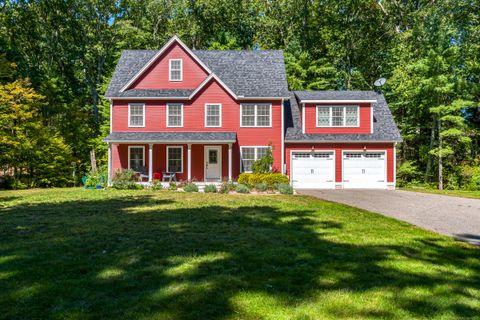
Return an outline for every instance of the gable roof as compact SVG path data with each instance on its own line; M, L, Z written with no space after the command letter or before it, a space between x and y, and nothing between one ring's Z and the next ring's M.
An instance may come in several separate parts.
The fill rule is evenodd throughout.
M259 50L255 51L243 50L229 50L225 51L215 50L191 50L192 54L206 67L210 74L216 75L227 91L231 91L238 99L255 98L285 98L289 97L288 87L283 54L282 50ZM105 94L105 98L126 98L131 97L172 98L179 97L178 94L187 92L177 92L171 89L159 89L153 90L131 89L121 90L130 84L158 57L161 50L123 50ZM191 88L192 92L197 88ZM185 97L190 95L182 95Z
M402 139L386 101L383 95L374 91L314 91L308 92L304 91L302 92L292 92L290 98L285 104L285 119L286 127L285 142L381 142L401 142ZM304 97L324 97L324 100L363 100L368 99L377 101L372 103L374 123L373 124L373 133L365 134L306 134L302 133L302 129L299 102L299 96Z

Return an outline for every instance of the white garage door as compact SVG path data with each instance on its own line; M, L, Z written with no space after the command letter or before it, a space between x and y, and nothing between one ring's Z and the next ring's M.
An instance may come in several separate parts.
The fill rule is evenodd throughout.
M379 188L386 189L386 161L385 152L345 152L343 155L343 188L364 188L366 189Z
M334 182L334 152L297 152L292 154L292 183L294 188L321 188L330 189L335 187Z

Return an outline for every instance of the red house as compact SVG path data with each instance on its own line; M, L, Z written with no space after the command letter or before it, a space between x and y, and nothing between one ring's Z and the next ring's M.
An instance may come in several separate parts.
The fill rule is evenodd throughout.
M163 174L174 171L178 180L187 180L216 182L236 179L241 172L249 172L254 161L261 158L270 147L274 158L273 170L288 174L295 188L391 188L395 187L395 143L402 140L383 96L372 91L325 91L289 92L282 51L214 51L190 50L178 37L173 37L161 50L126 50L122 54L105 95L111 102L111 132L105 139L109 146L109 177L118 169L129 168L142 173L150 182L156 173Z

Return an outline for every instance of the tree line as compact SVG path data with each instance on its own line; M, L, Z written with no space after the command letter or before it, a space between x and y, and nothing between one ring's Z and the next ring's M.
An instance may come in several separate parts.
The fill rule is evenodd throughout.
M72 166L81 174L89 170L91 150L96 150L99 165L105 164L106 145L100 141L109 131L109 103L102 97L122 49L158 49L175 33L189 46L198 49L284 49L289 86L293 90L372 90L375 79L385 77L388 83L382 88L405 141L398 146L398 177L400 183L424 183L447 188L480 188L479 151L480 101L480 2L476 0L236 0L12 0L0 2L0 163L3 173L17 187L67 185L72 183Z

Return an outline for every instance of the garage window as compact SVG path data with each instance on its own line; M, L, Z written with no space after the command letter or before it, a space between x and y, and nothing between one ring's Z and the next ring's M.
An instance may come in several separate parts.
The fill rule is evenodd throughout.
M359 106L316 106L317 123L317 127L357 127L359 124Z
M270 147L266 146L266 147L261 146L263 147L241 147L241 156L242 172L251 172L252 170L252 165L255 161L260 159L264 156L266 155L267 151Z

